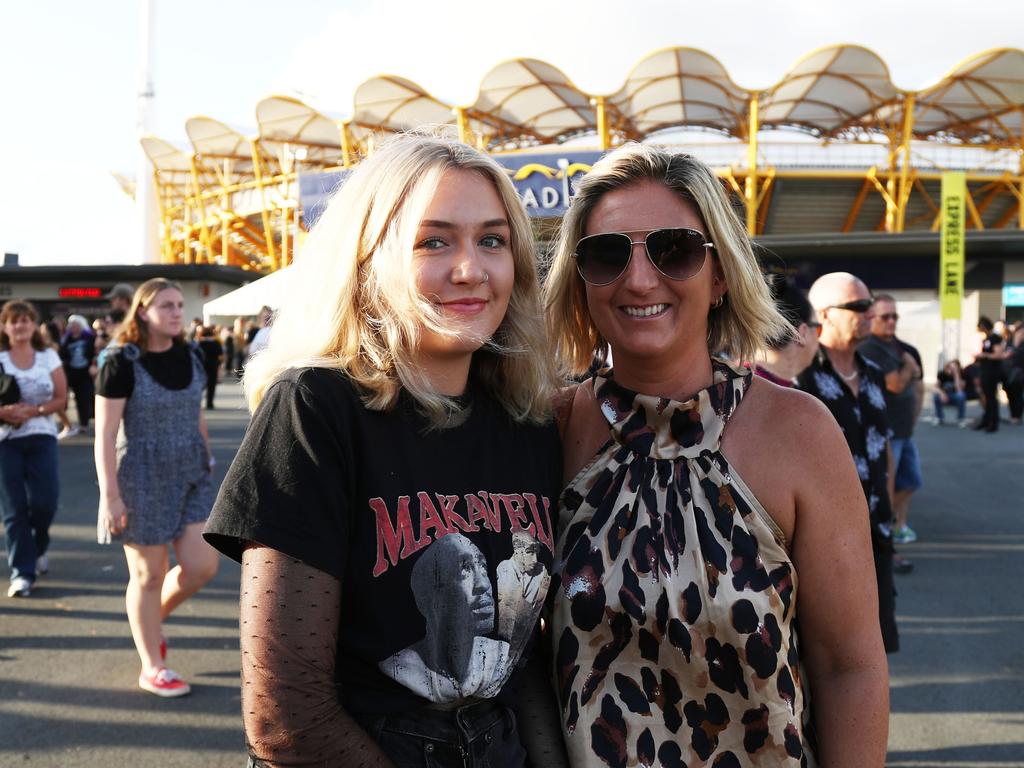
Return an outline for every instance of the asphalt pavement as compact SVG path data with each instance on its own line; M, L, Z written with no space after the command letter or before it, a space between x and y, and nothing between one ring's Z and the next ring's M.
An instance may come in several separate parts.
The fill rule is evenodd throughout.
M165 701L137 689L138 665L123 606L127 570L121 549L95 544L97 494L90 436L82 436L60 444L61 505L52 531L51 570L28 600L0 598L0 767L153 766L243 766L245 762L239 698L237 616L238 566L224 559L214 581L176 612L166 624L170 664L193 685L191 696ZM1005 426L995 435L923 424L917 430L926 486L913 500L911 523L921 540L901 549L916 565L913 574L897 577L901 652L890 657L892 697L889 767L1024 767L1024 592L1020 573L1024 564L1024 427ZM218 390L217 409L207 412L219 481L232 458L248 420L237 385L227 382Z

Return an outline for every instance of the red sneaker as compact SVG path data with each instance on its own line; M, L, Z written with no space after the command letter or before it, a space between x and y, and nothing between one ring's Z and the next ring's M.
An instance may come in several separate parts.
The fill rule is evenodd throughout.
M191 690L190 686L175 672L165 667L160 667L149 673L144 673L139 676L138 683L140 688L161 697L169 698L183 696L189 694Z
M165 662L167 658L168 647L166 638L162 635L161 637L159 649L160 658L161 662Z

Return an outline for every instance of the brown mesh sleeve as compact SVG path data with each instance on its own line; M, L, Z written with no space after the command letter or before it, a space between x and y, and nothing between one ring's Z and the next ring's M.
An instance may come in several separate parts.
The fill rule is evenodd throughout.
M251 543L243 553L240 598L240 630L243 722L251 755L261 764L269 766L356 766L363 768L392 765L376 744L341 706L334 682L334 675L342 586L336 578L278 551Z

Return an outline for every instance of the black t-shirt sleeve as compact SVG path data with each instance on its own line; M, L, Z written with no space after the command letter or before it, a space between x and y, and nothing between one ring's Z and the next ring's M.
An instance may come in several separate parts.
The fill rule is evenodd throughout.
M326 384L315 370L286 376L273 383L256 411L237 454L225 478L203 536L220 551L239 562L246 541L254 541L291 556L340 580L345 569L350 534L349 473L352 464L342 437L349 433L340 421L338 404L325 401L338 393Z
M867 359L875 363L884 375L899 369L902 361L894 355L892 351L884 347L873 338L869 338L858 347L858 351Z
M96 393L100 396L111 399L127 398L131 396L134 385L134 373L132 363L124 357L123 350L118 349L107 353L103 365L99 372Z

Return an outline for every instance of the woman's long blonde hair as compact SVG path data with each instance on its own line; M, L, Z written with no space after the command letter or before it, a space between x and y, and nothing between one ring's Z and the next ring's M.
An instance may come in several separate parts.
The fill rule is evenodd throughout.
M353 171L331 198L289 274L267 348L255 356L246 367L244 385L250 409L256 410L272 381L289 368L324 367L342 370L364 391L365 406L376 411L393 408L402 389L410 393L435 427L453 423L458 404L433 390L415 361L422 329L449 335L455 334L432 304L418 293L411 277L416 231L444 173L455 170L474 171L492 182L501 199L509 221L515 278L506 316L491 340L474 354L471 377L517 421L542 422L548 418L555 376L541 309L531 224L507 174L494 160L464 144L432 135L404 134L385 143Z
M576 376L585 373L595 358L604 359L607 345L592 321L587 304L585 284L577 272L573 254L595 206L606 193L646 180L657 181L696 207L706 228L729 289L721 306L710 311L708 319L708 345L711 352L726 352L741 360L751 360L768 339L788 337L794 333L791 326L777 310L742 223L731 206L722 185L708 166L691 155L670 153L661 148L629 142L599 160L582 179L561 226L559 238L545 288L546 309L549 331L565 374Z

